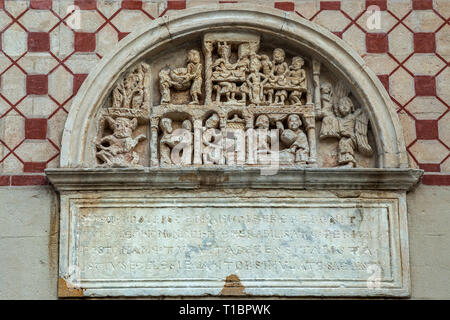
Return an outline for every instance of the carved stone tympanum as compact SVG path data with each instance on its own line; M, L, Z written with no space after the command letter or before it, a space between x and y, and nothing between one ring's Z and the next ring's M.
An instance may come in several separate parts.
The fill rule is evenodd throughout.
M51 182L60 192L59 296L135 296L232 295L230 281L239 288L238 294L280 296L405 296L410 293L406 193L420 178L421 172L408 167L406 148L394 108L378 79L357 55L340 39L309 21L293 17L281 11L254 6L220 4L212 7L183 11L167 20L162 18L121 42L116 52L103 59L77 94L66 123L61 150L61 168L46 171Z

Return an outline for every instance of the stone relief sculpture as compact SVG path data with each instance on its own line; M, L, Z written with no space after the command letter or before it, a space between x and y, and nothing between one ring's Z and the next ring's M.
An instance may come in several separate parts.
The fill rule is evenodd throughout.
M96 154L97 158L104 162L101 166L108 167L120 167L137 166L139 162L139 155L135 152L133 150L140 141L146 139L145 135L141 134L134 138L132 136L133 131L137 128L137 121L136 117L131 120L127 118L121 117L114 119L109 116L104 117L113 131L113 133L102 138L95 144L99 150Z
M144 123L148 121L148 113L150 96L149 91L150 66L145 63L141 63L134 67L117 83L112 92L112 96L111 107L103 109L103 113L100 117L97 137L95 141L96 151L95 155L99 166L104 167L130 167L139 165L139 154L134 150L138 143L146 139L146 134L138 134L135 138L133 135L140 121ZM108 134L108 130L113 131Z
M322 127L320 133L320 139L331 138L335 138L339 139L338 146L338 165L346 167L355 167L357 164L355 157L355 152L357 151L364 155L368 156L372 155L373 151L368 141L367 134L368 124L369 120L367 114L360 108L356 109L353 102L349 97L345 87L339 82L335 89L335 99L332 99L332 87L327 81L321 85L321 99L322 109L317 116L322 119Z
M159 79L161 98L161 104L167 104L171 102L171 97L170 92L171 88L178 90L190 90L191 104L199 104L199 99L201 95L202 77L202 65L199 51L195 50L190 50L188 53L187 62L187 66L182 68L168 69L169 68L162 69L159 73Z
M217 113L213 113L205 122L205 129L202 136L203 146L203 164L217 164L221 162L223 155L221 147L221 143L222 137L220 131L218 130L219 124L220 119Z
M138 64L130 70L112 91L112 103L100 120L96 156L102 166L135 166L140 156L132 151L145 137L145 132L150 134L148 150L151 166L174 166L242 164L247 165L268 163L276 158L280 165L308 166L313 167L318 165L316 133L316 122L321 122L318 142L328 139L336 141L337 155L336 166L357 167L356 152L371 157L373 151L368 141L368 118L362 107L357 107L341 81L328 81L329 75L321 75L320 62L310 58L291 53L283 48L261 48L259 35L252 33L230 32L216 32L203 35L202 50L189 49L185 67L164 67L157 71L161 104L149 107L150 67L144 63ZM135 133L138 122L145 126L145 130ZM265 135L261 138L253 133L265 131ZM150 131L146 128L150 121Z
M309 149L308 139L306 135L301 128L302 124L300 117L296 114L292 114L287 117L288 128L284 130L284 127L281 121L277 121L277 127L281 130L280 141L288 148L280 152L283 158L287 159L287 162L294 162L305 165L308 159Z

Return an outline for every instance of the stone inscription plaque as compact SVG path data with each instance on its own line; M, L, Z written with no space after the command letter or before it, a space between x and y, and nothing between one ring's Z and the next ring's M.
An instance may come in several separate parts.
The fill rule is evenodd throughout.
M368 294L401 287L401 277L400 246L397 232L399 220L396 200L358 200L294 199L278 201L274 199L210 199L157 199L147 200L129 199L111 200L105 199L95 203L88 200L71 200L69 221L68 268L71 272L71 280L84 290L84 295L190 295L226 293L227 279L233 279L235 285L240 287L239 294L270 295L334 295L336 290L352 295L361 290Z

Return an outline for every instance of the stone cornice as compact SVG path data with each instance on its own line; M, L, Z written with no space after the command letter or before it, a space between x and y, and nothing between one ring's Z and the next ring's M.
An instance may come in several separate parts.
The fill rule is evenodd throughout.
M271 172L261 167L218 167L175 168L109 169L66 168L49 169L45 171L50 181L58 191L86 191L119 190L166 189L226 188L285 189L316 190L391 190L408 191L418 183L423 173L423 170L390 168L389 169L369 168L344 169L340 168L279 168L277 173L272 175L266 175Z

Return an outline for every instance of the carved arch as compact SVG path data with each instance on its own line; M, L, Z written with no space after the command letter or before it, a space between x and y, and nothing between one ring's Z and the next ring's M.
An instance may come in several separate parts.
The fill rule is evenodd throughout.
M88 77L78 92L66 122L63 134L60 163L61 168L85 167L87 150L91 145L89 139L92 135L92 123L103 102L111 92L113 84L133 65L144 58L164 51L174 41L195 36L212 30L235 29L253 31L281 38L302 50L310 53L332 70L336 71L350 85L352 92L367 110L374 136L378 158L376 167L385 168L402 168L409 167L402 130L394 107L386 91L378 79L361 57L342 40L320 26L289 13L263 7L255 6L249 9L230 4L222 4L187 10L174 14L169 17L165 16L150 23L145 30L136 32L128 36L115 51L104 57Z

